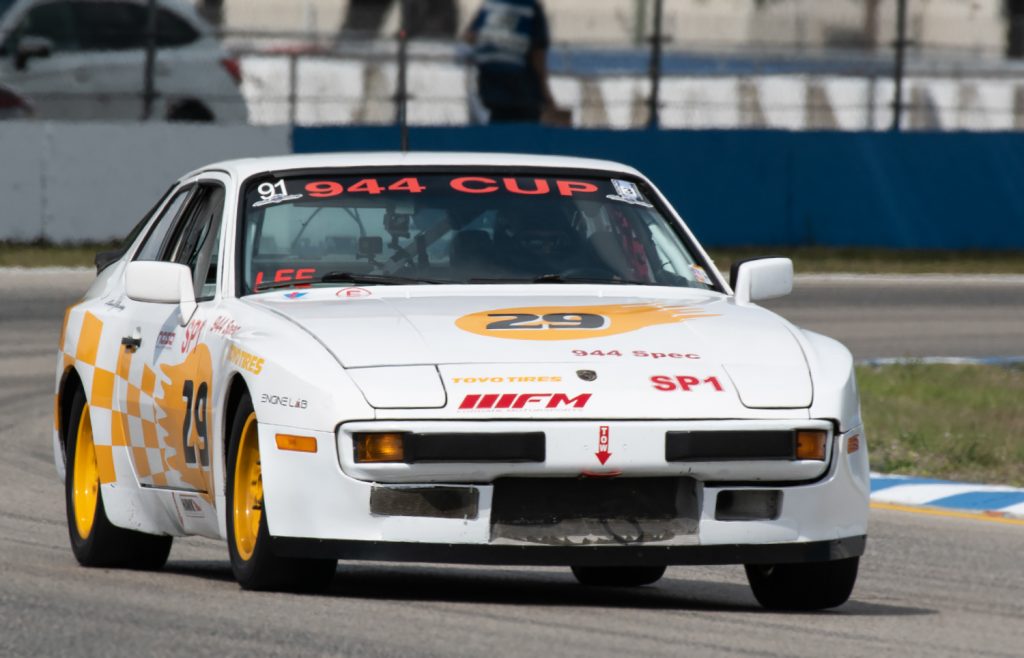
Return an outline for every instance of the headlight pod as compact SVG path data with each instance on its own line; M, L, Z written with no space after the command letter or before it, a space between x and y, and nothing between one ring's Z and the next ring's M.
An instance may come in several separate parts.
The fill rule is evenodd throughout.
M345 371L362 393L371 406L378 409L412 409L443 408L446 403L446 393L436 366L387 366L383 367L349 368Z

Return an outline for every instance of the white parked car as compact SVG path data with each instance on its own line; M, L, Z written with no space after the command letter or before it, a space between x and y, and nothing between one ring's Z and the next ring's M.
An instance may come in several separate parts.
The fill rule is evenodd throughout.
M148 7L148 0L0 0L0 82L9 83L33 99L37 116L46 119L89 120L122 119L138 120L143 116ZM238 62L224 51L209 25L200 18L193 7L181 0L158 0L155 26L156 54L154 73L155 98L151 118L195 121L246 122L248 112L239 88L240 72Z
M54 449L57 469L65 479L71 547L81 564L160 568L175 536L196 534L226 540L234 575L246 589L317 587L330 583L338 558L568 566L586 585L643 585L658 580L670 564L744 564L756 598L769 608L810 609L840 605L850 596L866 540L870 472L850 352L833 340L794 326L754 303L792 290L792 263L780 257L743 262L726 282L665 198L636 170L611 162L550 156L377 153L258 158L212 164L180 178L133 235L123 253L100 260L101 272L83 299L66 313L56 376Z

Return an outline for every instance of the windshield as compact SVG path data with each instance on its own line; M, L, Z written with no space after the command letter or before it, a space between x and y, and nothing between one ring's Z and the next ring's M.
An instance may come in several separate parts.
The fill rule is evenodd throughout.
M244 190L241 262L242 295L288 285L450 283L613 283L714 288L712 280L670 222L648 199L639 184L631 180L552 174L531 175L406 173L370 176L325 174L277 177L269 175L252 179Z

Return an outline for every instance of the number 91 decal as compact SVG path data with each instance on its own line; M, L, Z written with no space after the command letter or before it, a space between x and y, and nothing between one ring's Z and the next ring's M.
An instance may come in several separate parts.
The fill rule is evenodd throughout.
M465 331L482 336L518 340L573 340L601 337L624 333L655 325L676 323L695 318L714 316L698 308L649 304L576 306L574 307L535 307L498 309L483 311L463 316L456 320L456 326Z

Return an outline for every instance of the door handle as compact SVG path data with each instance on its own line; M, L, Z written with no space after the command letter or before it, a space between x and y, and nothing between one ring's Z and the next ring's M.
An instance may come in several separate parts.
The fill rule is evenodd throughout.
M132 336L126 336L121 339L121 343L128 352L134 353L141 345L141 337L140 333L137 329Z

